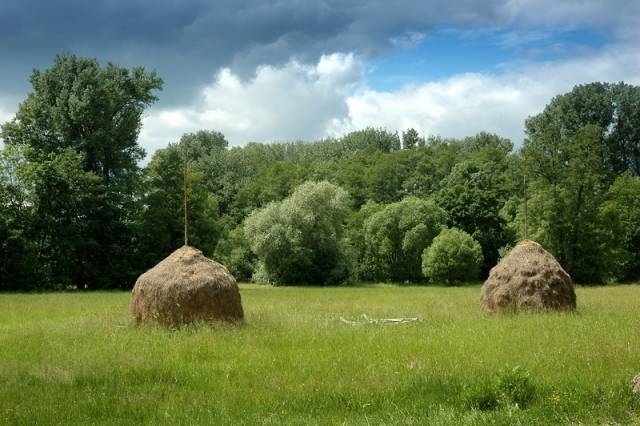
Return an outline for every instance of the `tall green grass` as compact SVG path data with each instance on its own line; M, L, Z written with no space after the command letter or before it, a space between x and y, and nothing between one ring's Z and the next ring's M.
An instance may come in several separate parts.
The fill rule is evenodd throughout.
M153 326L135 327L128 315L129 293L0 294L0 424L372 424L640 424L640 399L630 394L629 381L640 369L640 285L578 289L578 313L485 317L479 310L479 287L450 288L377 286L349 288L279 288L243 285L241 290L246 317L244 325L212 325L168 331ZM364 312L370 317L420 317L420 322L397 325L368 324L346 325L339 318L358 320ZM508 398L512 389L526 392L527 399Z

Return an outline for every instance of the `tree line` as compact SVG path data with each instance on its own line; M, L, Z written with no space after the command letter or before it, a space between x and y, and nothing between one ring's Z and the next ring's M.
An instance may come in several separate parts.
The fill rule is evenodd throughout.
M31 76L32 90L19 106L15 118L0 127L4 146L0 151L0 290L87 289L131 288L136 277L183 244L183 163L189 162L189 243L227 266L240 281L320 285L356 282L456 283L484 278L492 266L521 238L533 238L554 254L576 281L587 284L640 280L640 87L621 83L589 83L552 98L543 111L525 121L526 140L517 150L507 138L485 132L461 139L421 135L412 128L400 134L373 127L314 142L252 143L232 148L222 133L208 129L186 134L154 153L146 167L139 166L145 154L137 142L143 111L157 100L163 83L159 76L140 67L128 69L73 55L62 55L46 70L35 70Z

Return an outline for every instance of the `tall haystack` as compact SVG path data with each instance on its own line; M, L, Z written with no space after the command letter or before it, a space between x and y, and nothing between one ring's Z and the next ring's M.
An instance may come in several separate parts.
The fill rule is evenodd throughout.
M224 266L204 256L201 251L186 245L177 250L138 278L132 291L131 312L139 322L153 321L168 326L177 326L203 320L203 321L220 320L235 321L243 319L243 311L239 290L235 279Z
M571 277L564 270L555 258L537 243L528 239L517 244L512 251L497 264L491 271L481 290L481 307L486 313L504 312L556 310L574 310L576 306L576 297Z

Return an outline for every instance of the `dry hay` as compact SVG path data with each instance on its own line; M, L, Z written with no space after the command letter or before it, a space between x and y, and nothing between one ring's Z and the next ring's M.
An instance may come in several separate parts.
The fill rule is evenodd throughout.
M633 379L631 384L631 388L633 393L639 393L640 395L640 373L638 373Z
M574 310L576 306L576 297L571 278L564 270L555 258L537 243L528 239L517 244L512 251L497 264L491 271L481 290L481 307L486 313L504 312L556 310Z
M130 309L133 316L140 322L156 322L168 326L176 326L201 321L221 320L234 321L243 319L243 310L239 290L235 279L224 266L204 256L200 250L184 245L138 278L133 289Z

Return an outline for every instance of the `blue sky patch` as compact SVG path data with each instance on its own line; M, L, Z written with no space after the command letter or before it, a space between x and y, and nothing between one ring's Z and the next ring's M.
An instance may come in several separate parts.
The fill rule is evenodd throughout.
M432 80L438 80L462 73L499 73L514 66L529 63L563 59L581 55L600 48L608 42L610 38L607 34L587 29L562 30L558 29L533 29L526 31L512 28L499 31L488 29L462 30L449 26L439 26L422 37L420 42L412 46L397 47L388 54L373 61L369 67L366 79L372 89L382 91L396 90L407 83L419 83Z

